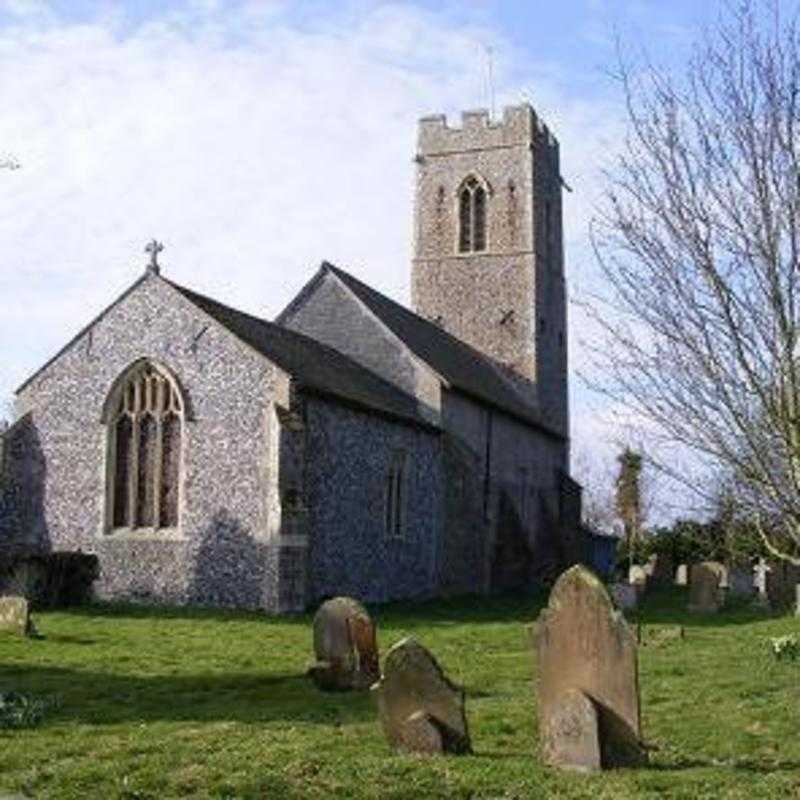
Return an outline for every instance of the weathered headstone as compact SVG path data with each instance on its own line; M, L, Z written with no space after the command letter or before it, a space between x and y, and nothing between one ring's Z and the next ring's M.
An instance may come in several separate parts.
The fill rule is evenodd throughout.
M647 567L640 565L631 565L629 568L629 584L635 586L638 595L641 596L645 593L648 584L649 576Z
M795 595L797 582L800 582L800 567L785 561L776 560L771 560L766 576L766 593L768 597L770 606L774 609L784 611L789 609L794 605L796 597Z
M636 588L634 585L622 583L613 583L610 588L612 597L616 606L624 610L630 610L636 608L638 603L638 596Z
M548 606L539 617L535 635L539 669L538 706L540 739L545 761L556 766L581 770L640 764L647 760L641 740L637 656L635 637L598 578L583 565L576 565L562 574L551 591ZM590 714L585 699L590 702L595 714Z
M648 569L643 565L634 564L629 567L629 584L646 583L648 578Z
M465 709L465 694L463 689L455 685L447 678L431 653L412 638L406 638L394 645L386 655L382 679L373 687L383 728L390 745L395 750L417 753L467 753L471 751Z
M316 663L309 667L307 673L322 690L368 689L380 676L375 626L365 608L353 598L338 597L327 601L318 609L313 622L313 640Z
M730 566L727 571L727 585L729 595L736 596L749 596L753 594L754 589L753 575L751 569L737 566Z
M800 582L795 587L795 593L796 597L795 602L795 616L800 617Z
M671 585L673 581L674 569L673 559L669 555L661 553L651 556L649 562L649 577L653 585L658 586L664 586Z
M28 601L24 597L10 596L0 597L0 633L9 633L21 636L31 635L35 632L30 617Z
M726 570L723 564L716 562L703 562L691 565L688 610L692 612L703 613L714 613L718 611L724 599L724 586L727 582Z
M566 689L552 706L548 724L548 740L558 745L550 749L548 760L549 765L580 772L596 771L602 768L599 722L597 708L592 700L581 689Z
M676 569L675 576L675 585L682 586L686 586L688 583L688 566L685 564L679 564Z

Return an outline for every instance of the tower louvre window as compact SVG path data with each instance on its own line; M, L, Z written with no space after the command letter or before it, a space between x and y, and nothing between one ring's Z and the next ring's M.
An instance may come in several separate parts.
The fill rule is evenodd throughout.
M471 208L472 202L472 195L465 186L460 195L459 202L459 220L460 224L459 235L459 252L469 252L471 249L471 220L472 212Z
M459 192L459 231L458 244L459 252L465 253L472 252L483 252L486 248L486 190L475 177L470 176L464 182Z
M170 378L149 362L138 362L126 375L116 391L108 424L109 446L108 507L107 520L111 529L152 530L177 527L181 445L184 405L177 387Z

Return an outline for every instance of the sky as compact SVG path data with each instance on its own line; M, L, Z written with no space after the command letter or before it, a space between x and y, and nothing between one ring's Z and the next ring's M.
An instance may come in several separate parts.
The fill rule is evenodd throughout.
M563 0L559 2L310 2L260 1L110 2L0 0L0 158L19 164L19 169L0 169L0 415L13 390L142 273L147 260L142 248L151 237L163 241L162 270L167 277L253 314L272 319L327 259L404 304L409 302L414 144L418 117L441 112L457 125L461 110L530 102L561 142L562 174L573 191L565 195L566 259L570 296L579 301L598 278L588 243L588 225L602 188L602 169L611 165L625 133L622 97L613 76L618 44L631 53L644 46L655 58L678 67L704 25L712 23L719 8L713 0ZM611 463L619 438L611 410L576 377L591 370L584 343L597 335L579 305L570 306L572 448L582 464Z

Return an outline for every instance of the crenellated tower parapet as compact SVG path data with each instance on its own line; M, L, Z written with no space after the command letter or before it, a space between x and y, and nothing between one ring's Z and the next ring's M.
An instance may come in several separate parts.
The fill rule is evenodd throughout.
M460 126L452 128L443 114L425 117L419 121L416 159L417 167L412 284L414 310L503 364L509 371L529 385L529 397L555 429L567 432L566 299L563 258L562 199L558 141L529 104L506 107L500 120L492 120L486 110L463 111Z

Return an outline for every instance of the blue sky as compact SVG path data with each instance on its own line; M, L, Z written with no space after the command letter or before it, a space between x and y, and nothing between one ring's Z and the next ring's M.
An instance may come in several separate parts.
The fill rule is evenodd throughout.
M153 235L167 244L162 259L168 276L248 311L272 318L327 258L402 302L408 303L415 122L420 115L444 111L456 120L459 110L489 105L487 47L492 53L496 107L529 100L561 141L563 175L575 191L566 198L568 279L573 297L580 297L598 278L587 244L587 227L602 184L600 169L610 163L625 133L620 94L609 73L615 62L615 35L629 52L645 46L657 60L679 66L700 30L718 14L717 2L622 0L418 3L345 2L107 2L0 0L0 157L13 156L22 168L0 173L0 402L137 276L146 264L142 248ZM572 379L573 441L578 462L610 465L621 428L608 420L611 411ZM570 356L573 370L590 370L580 341L597 335L579 308L570 309Z

